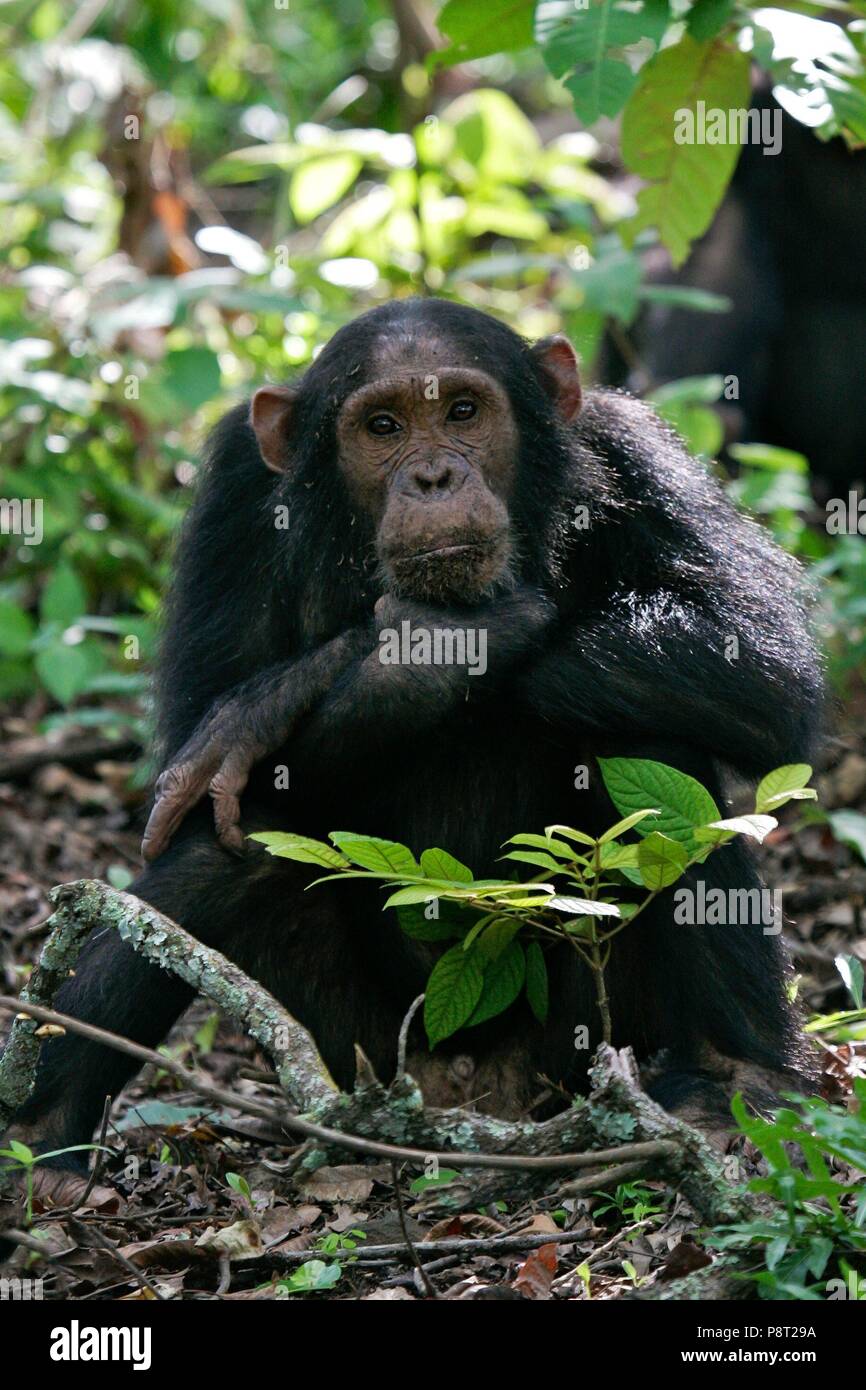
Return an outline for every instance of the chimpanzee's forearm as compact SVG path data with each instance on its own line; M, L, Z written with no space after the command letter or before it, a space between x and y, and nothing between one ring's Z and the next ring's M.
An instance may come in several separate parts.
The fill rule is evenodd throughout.
M156 859L163 851L186 814L208 791L213 798L217 832L228 848L240 849L243 838L238 827L239 798L254 764L287 740L298 720L324 697L341 671L370 648L371 635L367 627L355 627L293 661L265 669L224 696L210 711L156 782L154 805L143 836L142 855L148 862Z
M488 690L519 660L539 650L555 612L553 605L536 591L525 587L477 609L454 611L424 607L387 595L378 602L373 623L353 628L292 663L269 668L231 692L213 708L156 783L156 800L143 837L142 854L149 861L161 854L186 814L208 792L213 799L217 835L227 848L241 850L240 799L254 764L293 738L300 722L307 719L298 733L300 752L309 759L324 749L332 759L339 748L349 754L430 726L447 716L472 688ZM463 660L436 661L437 642L447 642L449 656L462 655Z
M324 699L315 706L296 734L298 752L306 760L313 760L327 749L329 757L358 755L372 748L386 749L393 742L435 726L466 700L486 698L515 668L537 658L548 640L555 613L554 605L534 589L524 587L474 610L432 609L389 597L376 606L381 625L377 648L345 666Z

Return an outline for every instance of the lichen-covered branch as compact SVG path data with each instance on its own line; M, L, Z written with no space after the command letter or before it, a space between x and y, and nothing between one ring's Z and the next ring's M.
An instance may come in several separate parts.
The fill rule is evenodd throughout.
M29 1097L33 1087L42 1039L36 1034L41 1025L31 1017L19 1016L14 1019L6 1046L0 1057L0 1133L6 1127L12 1115ZM22 1007L28 1002L50 1007L60 986L72 971L91 924L84 918L74 918L51 933L20 996Z
M593 1093L544 1123L505 1121L463 1110L437 1110L425 1107L419 1088L409 1075L401 1075L388 1087L368 1074L351 1094L337 1091L308 1032L263 988L232 963L142 901L97 881L81 881L53 890L52 932L20 1002L50 1007L55 990L73 967L84 938L93 927L111 928L156 966L173 972L239 1022L272 1057L286 1098L300 1113L294 1123L313 1122L330 1132L309 1136L290 1166L311 1170L342 1156L347 1148L391 1144L465 1164L460 1182L430 1194L430 1203L443 1210L505 1197L511 1200L532 1197L549 1187L553 1170L571 1171L623 1162L658 1177L660 1170L682 1191L700 1218L710 1224L745 1219L754 1212L753 1201L726 1181L717 1151L694 1129L671 1116L642 1092L632 1052L601 1045L590 1071ZM18 1018L0 1062L0 1123L30 1094L39 1045L35 1020ZM501 1156L502 1169L475 1168L469 1155ZM581 1187L597 1179L578 1179Z
M667 1171L697 1214L708 1224L724 1223L747 1220L755 1215L755 1201L725 1177L719 1152L698 1130L678 1119L648 1097L641 1087L638 1070L631 1049L616 1050L607 1045L601 1045L589 1073L592 1082L591 1109L597 1115L621 1114L633 1117L634 1123L631 1138L644 1142L672 1140L676 1151Z
M86 936L94 927L111 928L151 962L174 973L240 1023L271 1056L288 1100L303 1112L334 1095L335 1087L309 1033L265 990L219 952L207 946L141 900L94 880L83 880L58 887L50 894L56 910L51 919L52 931L23 1000L51 1005L54 993L73 965ZM33 1023L16 1019L9 1045L0 1062L0 1102L16 1109L30 1094L39 1044Z

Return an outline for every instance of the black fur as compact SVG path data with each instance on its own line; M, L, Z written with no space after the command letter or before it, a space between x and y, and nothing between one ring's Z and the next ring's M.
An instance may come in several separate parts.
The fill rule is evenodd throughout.
M459 362L486 369L506 387L519 429L520 453L512 526L518 560L510 591L490 595L488 611L500 615L499 649L520 659L458 689L445 668L399 669L385 694L355 669L342 675L281 756L291 769L291 792L274 792L271 768L254 777L244 801L244 829L289 828L318 837L340 827L452 850L479 872L493 870L507 836L559 821L598 831L615 818L593 759L610 754L656 757L700 777L720 800L725 766L748 776L809 756L817 729L822 683L801 600L799 571L756 524L736 513L710 476L644 404L614 392L591 392L574 426L559 421L529 347L505 326L476 311L445 302L408 300L375 309L339 332L300 382L289 473L277 476L263 466L244 404L227 414L211 439L200 489L181 542L158 676L160 758L165 766L218 698L369 618L381 588L370 523L354 511L335 465L334 419L342 399L371 376L379 344L403 341L408 362L417 343L436 339ZM169 850L139 879L133 890L259 977L313 1032L337 1080L350 1086L356 1040L384 1078L393 1069L398 1025L429 972L430 958L383 917L377 896L347 883L302 892L312 873L256 853L241 861L217 846L206 805L188 818ZM610 981L615 1043L631 1043L644 1058L666 1049L678 1098L686 1075L701 1089L706 1049L784 1072L802 1066L798 1030L785 996L786 960L778 939L754 927L676 927L665 894L613 951ZM160 1041L190 994L105 933L92 941L57 1007L153 1045ZM556 960L549 1026L543 1031L520 1005L454 1044L483 1056L520 1037L529 1091L540 1074L579 1088L590 1053L574 1050L574 1024L598 1026L591 988L566 950ZM89 1139L107 1091L115 1092L130 1074L127 1059L70 1036L46 1044L37 1089L24 1118L40 1119L53 1145ZM710 886L747 888L759 883L747 850L733 844L699 870ZM556 610L541 639L520 628L529 595L541 593ZM572 770L583 762L591 767L591 790L575 792ZM290 529L274 529L274 504L290 508ZM730 638L739 644L736 660L725 659ZM580 506L588 508L588 529L575 520Z

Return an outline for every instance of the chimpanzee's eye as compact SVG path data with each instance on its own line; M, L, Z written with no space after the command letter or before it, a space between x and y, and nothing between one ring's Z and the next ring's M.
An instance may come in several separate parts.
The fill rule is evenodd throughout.
M371 416L367 422L367 428L370 433L377 436L384 436L396 433L401 428L397 420L389 414L382 412Z
M464 421L469 419L476 415L477 411L477 407L473 401L466 399L454 401L450 408L447 419L455 421Z

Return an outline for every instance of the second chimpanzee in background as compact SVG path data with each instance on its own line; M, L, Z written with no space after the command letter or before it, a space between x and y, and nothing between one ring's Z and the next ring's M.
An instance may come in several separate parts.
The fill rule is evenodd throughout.
M144 847L151 862L133 890L261 980L312 1032L337 1081L352 1086L356 1041L384 1079L393 1072L400 1022L425 983L436 947L404 938L374 891L348 883L303 891L315 872L241 845L252 830L286 828L320 838L340 827L453 851L480 873L492 872L510 834L560 821L598 832L615 818L595 763L603 755L656 757L700 778L719 799L724 766L749 776L809 756L820 702L820 673L799 598L799 571L756 524L735 512L706 472L643 404L610 392L581 393L573 350L561 337L530 346L497 320L448 302L409 300L386 304L340 330L296 386L263 389L219 424L179 551L159 674L160 784ZM609 980L614 1043L633 1045L642 1059L661 1053L653 1093L668 1106L690 1101L723 1113L738 1062L788 1081L804 1067L797 1025L786 997L784 948L760 926L676 927L669 892L616 945ZM435 1102L474 1098L499 1114L520 1114L547 1079L579 1089L590 1053L573 1046L577 1024L600 1034L592 987L571 950L552 955L549 1023L543 1028L521 1004L429 1053L419 1033L410 1066ZM192 994L105 932L91 940L57 1007L146 1044L158 1045ZM87 1141L104 1102L131 1074L129 1059L74 1035L48 1042L26 1119L53 1148ZM471 679L465 667L388 665L379 660L379 632L406 619L416 627L469 626L487 631L488 671ZM750 889L759 882L747 851L736 842L689 875L711 888ZM289 767L290 791L275 790L275 767ZM574 768L590 767L589 789L575 791Z

